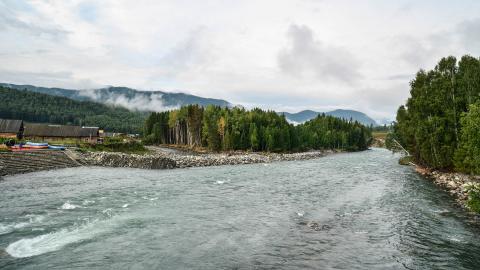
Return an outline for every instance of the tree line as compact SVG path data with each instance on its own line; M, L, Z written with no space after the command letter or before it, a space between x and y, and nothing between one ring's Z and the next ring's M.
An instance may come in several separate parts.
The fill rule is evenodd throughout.
M141 133L142 129L143 123L148 114L141 112L133 112L121 107L115 107L88 101L77 101L67 98L32 92L24 90L17 90L0 86L0 98L1 102L0 109L0 118L11 119L18 119L31 122L86 126L97 126L108 131L128 133Z
M145 142L153 144L176 144L197 147L206 147L213 151L243 150L281 152L290 151L301 151L311 149L343 149L353 151L368 149L371 138L371 130L360 123L341 119L330 116L322 115L303 124L295 126L287 122L286 117L273 111L264 111L260 109L246 110L242 108L228 108L210 105L205 108L197 105L188 105L175 110L151 113L145 122L144 128Z
M432 71L420 70L410 84L410 91L411 97L407 100L406 104L399 107L393 131L390 135L390 139L395 139L406 148L418 163L437 169L453 169L469 173L480 174L480 60L471 56L465 55L457 62L456 58L452 56L441 59Z

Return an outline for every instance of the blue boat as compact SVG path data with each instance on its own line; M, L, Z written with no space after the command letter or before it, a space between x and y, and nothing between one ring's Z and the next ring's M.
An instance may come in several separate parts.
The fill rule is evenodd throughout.
M48 149L57 150L65 150L65 147L61 146L58 146L48 145Z
M25 146L26 145L33 146L48 146L48 143L38 143L30 142L26 142Z

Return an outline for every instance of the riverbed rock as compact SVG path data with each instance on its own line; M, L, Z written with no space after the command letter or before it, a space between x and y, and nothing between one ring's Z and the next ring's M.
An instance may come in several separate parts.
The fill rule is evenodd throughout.
M311 221L307 223L307 226L311 229L315 231L320 231L327 230L331 229L331 226L326 224L321 225L317 222L313 221Z
M449 180L447 184L449 188L454 189L458 188L457 187L457 183L455 181Z
M176 167L176 162L172 159L167 157L156 155L144 155L130 154L110 152L89 152L82 155L84 163L95 166L118 167L140 168L145 169L171 169Z
M3 257L10 257L10 254L3 249L0 249L0 258Z
M296 153L270 153L240 152L196 154L188 153L180 153L172 151L167 152L157 151L152 151L151 154L142 155L108 152L88 152L81 154L82 163L94 166L121 167L127 167L149 169L162 169L181 168L244 164L267 163L278 161L288 161L312 159L322 157L335 152L331 151L315 151Z
M468 199L468 192L465 190L464 185L471 182L476 183L480 183L480 178L477 176L473 176L460 173L454 173L437 171L422 167L416 166L416 171L420 174L430 179L437 185L443 188L456 199L457 203L464 208L468 208L466 203Z

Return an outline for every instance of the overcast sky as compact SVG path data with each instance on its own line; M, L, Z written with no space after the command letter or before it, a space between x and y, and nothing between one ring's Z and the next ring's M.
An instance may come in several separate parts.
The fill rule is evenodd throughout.
M405 101L409 93L409 82L420 68L431 69L442 56L453 55L459 57L464 54L480 56L480 1L418 1L345 1L309 0L287 1L276 0L212 1L145 1L141 0L129 1L110 0L94 1L44 1L0 0L0 81L41 86L89 89L106 85L123 86L146 90L180 91L207 97L221 98L248 107L259 106L264 108L294 112L304 109L324 111L337 108L356 109L364 112L376 119L393 118L397 107Z

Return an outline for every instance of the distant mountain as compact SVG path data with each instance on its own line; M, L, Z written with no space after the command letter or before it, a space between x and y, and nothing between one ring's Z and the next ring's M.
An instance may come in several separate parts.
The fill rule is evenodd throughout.
M374 120L365 114L361 112L353 110L346 110L339 109L327 112L323 112L327 115L330 115L338 118L342 118L348 120L353 119L351 120L357 121L365 125L369 126L371 125L376 126L378 125L375 120ZM297 113L280 112L279 114L283 114L290 122L298 123L302 123L314 118L318 115L323 113L310 110L305 110Z
M131 110L144 111L160 111L172 109L191 104L197 104L201 106L214 105L225 107L233 107L234 105L227 101L219 99L207 98L181 93L172 93L160 91L143 91L125 87L110 87L88 90L78 90L59 88L53 88L39 87L31 85L20 85L4 83L0 83L0 86L21 90L63 97L78 101L90 101L124 107ZM364 113L352 110L339 110L325 112L325 114L340 118L356 120L363 124L377 126L378 124ZM296 113L281 112L278 114L284 114L289 122L302 123L314 118L321 113L310 110L306 110Z
M172 93L160 91L142 91L125 87L108 87L99 89L87 90L77 90L58 88L52 88L40 87L29 85L19 85L4 83L0 83L0 86L21 90L26 90L39 93L64 97L79 101L92 101L107 104L122 106L132 110L147 111L160 111L179 107L191 104L197 104L201 106L214 105L225 107L231 107L234 106L225 100L217 99L207 98L181 93Z

